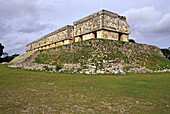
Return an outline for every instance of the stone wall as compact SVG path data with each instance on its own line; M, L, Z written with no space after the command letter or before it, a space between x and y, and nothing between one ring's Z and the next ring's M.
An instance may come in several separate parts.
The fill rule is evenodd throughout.
M102 12L98 12L98 13L93 14L84 18L74 22L74 35L75 37L78 36L93 32L94 31L98 31L96 30L102 29Z
M97 31L103 30L116 32L117 33L130 34L129 30L129 26L126 21L126 18L124 16L120 16L117 14L109 11L103 10L101 11L100 11L91 15L74 22L74 35L75 37L78 36L86 34L93 33Z
M126 18L123 16L115 15L115 16L105 13L103 19L103 29L104 29L117 32L119 33L120 31L120 33L129 34L129 26L126 21Z
M97 38L101 38L115 40L119 40L119 34L115 32L103 30L99 30L101 31L97 31Z
M71 43L71 41L73 38L73 26L69 25L66 26L51 33L42 37L39 39L34 41L26 46L26 51L28 52L34 50L39 50L51 48L65 44L67 44Z
M117 40L124 41L128 42L129 41L129 37L128 39L130 33L129 30L129 26L126 21L126 19L124 16L120 16L117 14L109 11L103 10L83 18L79 20L74 22L74 26L68 25L51 33L44 36L38 39L27 45L26 46L26 52L37 50L41 50L46 49L53 48L57 46L66 45L75 42L79 42L83 40L86 40L94 38L99 38Z

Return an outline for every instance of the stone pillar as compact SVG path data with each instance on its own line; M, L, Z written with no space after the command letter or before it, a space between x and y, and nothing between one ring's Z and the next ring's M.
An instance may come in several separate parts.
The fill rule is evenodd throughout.
M91 38L93 38L97 37L97 35L96 37L94 33L90 33Z
M81 37L77 36L79 37L75 37L75 42L80 42L82 40Z
M97 31L97 38L100 38L114 40L118 40L119 39L118 36L119 34L115 32L103 30L99 30L101 31Z
M64 42L62 41L60 41L56 43L56 46L59 46L64 45Z
M93 33L88 33L90 34L86 34L82 36L82 39L83 41L86 40L95 38L95 34Z
M49 43L46 47L46 49L49 49L50 47Z
M97 38L104 38L104 30L99 30L101 31L97 31Z
M64 40L64 45L66 45L70 43L68 39L66 40Z
M50 48L52 48L56 47L55 42L54 44L50 44Z
M68 40L64 40L64 45L66 45L74 42L72 41L74 40L66 39Z
M73 39L69 41L71 42L69 43L74 43L76 41Z
M122 34L120 38L120 42L121 41L129 42L129 35L123 34Z
M55 46L56 44L56 48L58 46L58 42L56 42Z
M59 44L60 46L64 45L64 41L60 41Z
M119 40L119 34L116 32L108 32L108 34L107 39L114 40Z

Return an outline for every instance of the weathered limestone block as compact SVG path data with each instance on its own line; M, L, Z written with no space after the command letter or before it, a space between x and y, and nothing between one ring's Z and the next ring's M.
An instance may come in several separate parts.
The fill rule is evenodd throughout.
M43 46L44 45L44 41L42 39L40 42L39 40L40 46Z
M93 31L95 31L102 28L102 22L101 24L102 20L102 15L93 14L93 15L89 17L89 16L79 20L75 22L74 23L74 36L77 36L92 32Z
M32 48L34 51L35 47L35 43L32 44Z
M82 36L82 40L86 40L95 38L95 37L94 33L88 33L90 34L86 34Z
M108 32L110 33L106 34L107 35L107 39L115 40L119 40L118 35L118 33L114 32ZM105 36L105 31L104 33L104 38Z
M50 48L50 44L46 46L46 49L49 49Z
M129 26L126 21L126 19L120 19L119 22L119 31L123 32L124 33L128 33L129 35Z
M98 31L97 32L97 38L101 38L114 40L118 40L119 38L118 37L118 33L110 31L102 30Z
M39 48L39 44L38 41L34 41L32 45L32 49L36 50L34 49Z
M38 50L42 50L42 48L40 46Z
M119 16L118 14L114 16L112 15L108 15L106 12L104 15L103 25L103 29L105 29L109 30L123 33L130 34L129 30L129 26L126 21L126 18L123 16Z
M44 45L42 48L43 50L47 48L45 47Z
M60 46L64 45L64 42L62 41L59 42L58 43L57 41L56 46Z
M36 48L35 51L39 50L40 49Z
M129 40L129 35L123 34L122 33L120 40L121 41L123 41L128 42Z
M66 45L72 43L72 40L66 39L68 40L64 40L64 45Z
M50 44L50 48L52 48L56 47L56 44Z
M82 41L82 38L78 36L79 37L75 37L75 42L79 42Z
M46 45L50 44L50 42L48 38L47 38L45 42L45 46Z
M117 31L116 30L118 31L119 29L119 20L118 15L112 16L105 14L104 15L104 19L103 28L113 30Z
M26 52L30 51L31 49L32 51L32 44L30 43L31 44L27 44L26 47Z
M104 33L103 35L104 31L105 30L99 30L101 31L97 31L97 38L104 38Z

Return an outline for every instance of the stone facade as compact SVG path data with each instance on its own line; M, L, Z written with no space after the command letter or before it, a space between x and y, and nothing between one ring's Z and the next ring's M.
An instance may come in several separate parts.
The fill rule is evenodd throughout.
M66 26L53 32L42 37L36 40L31 43L26 45L26 52L37 50L40 50L52 48L63 45L66 45L74 42L78 42L94 38L99 38L115 40L124 41L128 42L129 40L129 34L130 34L129 30L129 26L126 21L126 18L115 13L106 10L102 10L98 12L93 14L74 22L73 24L75 24L73 26L69 25Z

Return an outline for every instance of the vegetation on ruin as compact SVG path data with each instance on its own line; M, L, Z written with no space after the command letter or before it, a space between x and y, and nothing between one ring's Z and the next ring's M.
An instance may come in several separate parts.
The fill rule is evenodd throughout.
M0 65L1 72L0 73L0 113L58 113L76 113L74 112L81 113L140 113L169 113L170 103L169 105L170 93L169 89L170 87L170 73L154 73L138 74L116 75L94 75L72 74L46 73L48 72L31 71L20 69L13 69L9 68L5 65Z
M84 41L71 44L51 49L41 51L40 55L38 57L35 61L37 63L47 64L51 64L56 65L56 64L61 65L66 64L64 63L75 64L79 63L83 66L86 66L87 64L91 64L98 67L99 63L103 63L103 61L107 61L111 60L114 63L118 63L127 64L132 65L130 64L135 64L135 67L145 67L153 70L164 69L170 69L170 61L161 55L160 54L161 51L155 46L150 45L133 43L116 41L111 40L99 39L92 39L90 40ZM128 70L128 67L123 68ZM100 68L102 68L102 65L100 65Z

